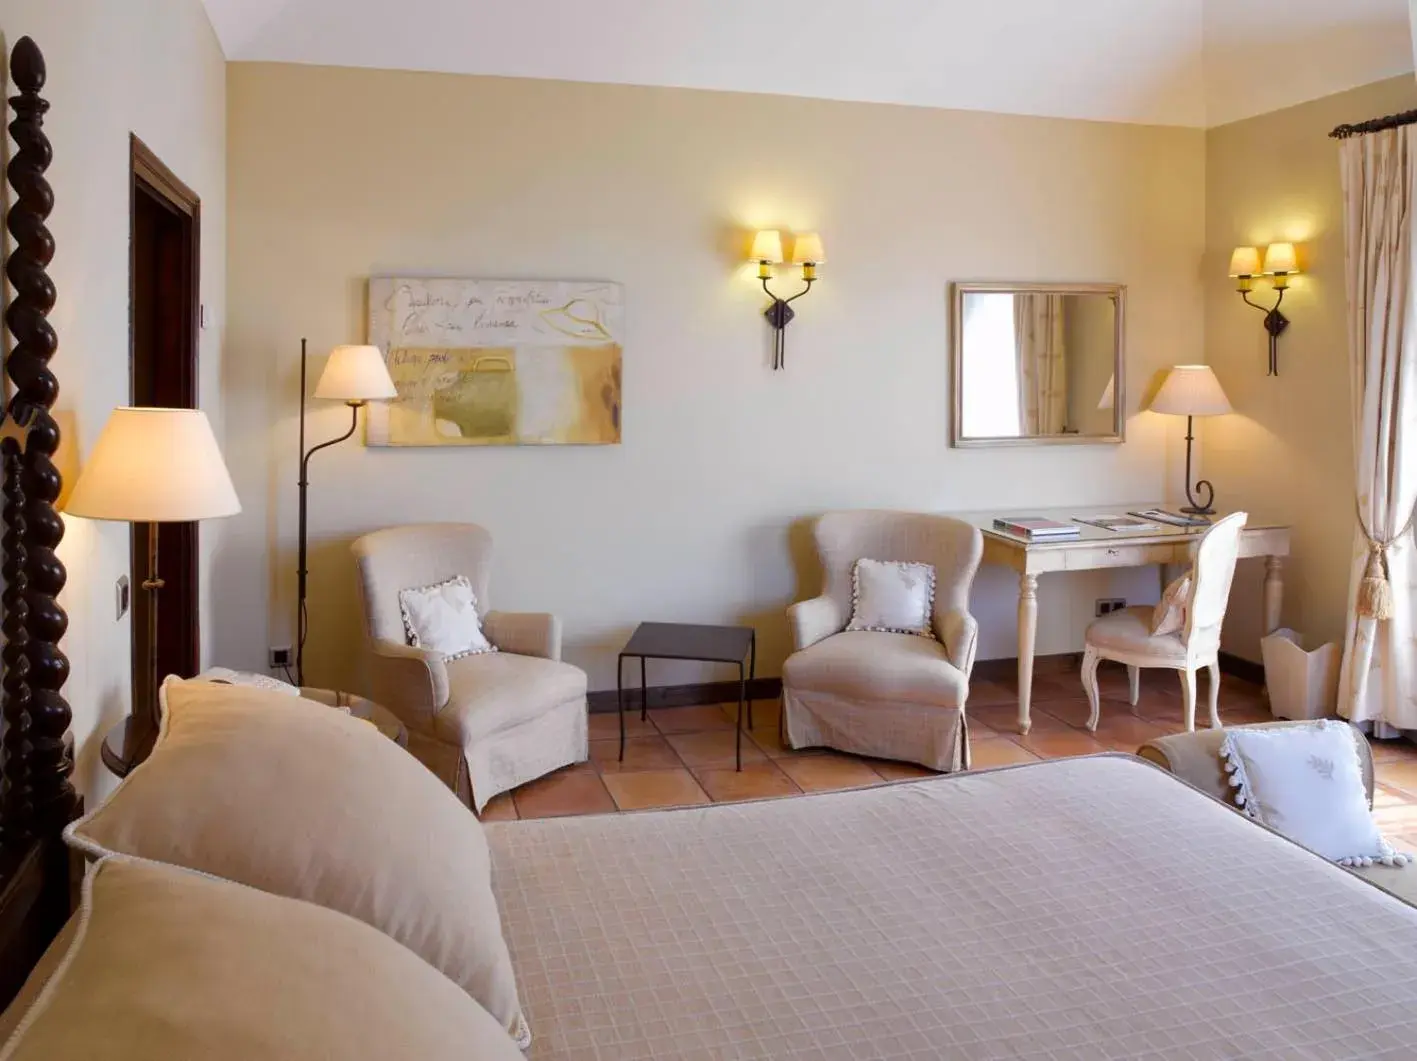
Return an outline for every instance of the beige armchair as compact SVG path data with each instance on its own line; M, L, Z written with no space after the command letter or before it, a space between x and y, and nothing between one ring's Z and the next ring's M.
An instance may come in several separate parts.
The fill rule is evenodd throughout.
M409 749L478 812L495 795L567 765L588 759L586 679L584 671L560 661L562 629L555 615L488 611L491 538L486 530L474 524L428 524L386 529L359 538L352 547L358 566L365 619L373 698L398 716L409 731ZM499 651L447 660L439 653L407 645L399 600L400 590L439 582L462 574L471 581L486 637Z
M793 748L823 746L870 756L910 761L944 772L969 766L965 707L979 628L968 610L969 593L982 556L982 536L977 528L949 517L878 511L829 512L818 520L813 533L826 582L822 596L793 605L788 611L795 649L783 668L783 717L786 742ZM852 567L861 558L928 563L935 567L934 639L914 635L845 630L852 612Z

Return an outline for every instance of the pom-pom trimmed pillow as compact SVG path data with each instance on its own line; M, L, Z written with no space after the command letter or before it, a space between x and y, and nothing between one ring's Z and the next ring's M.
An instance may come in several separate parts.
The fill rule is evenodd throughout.
M80 912L57 944L63 956L47 953L34 975L48 975L0 1056L6 1061L94 1058L119 1061L154 1058L247 1061L257 1058L322 1058L357 1061L416 1058L420 1061L523 1061L519 1049L484 1009L413 953L363 923L325 909L170 866L116 857L103 860L85 879ZM35 985L28 982L21 998L30 996Z
M881 561L872 559L858 559L853 567L853 612L846 630L902 633L934 638L932 623L936 582L934 566L922 563Z
M470 655L497 651L483 633L475 596L470 582L464 575L430 585L399 590L399 601L408 644L413 647L433 650L452 660Z
M1324 720L1300 725L1259 729L1237 728L1228 730L1220 748L1238 806L1249 816L1319 855L1345 866L1369 866L1375 863L1401 867L1412 861L1412 855L1397 853L1381 834L1368 805L1360 760L1351 729L1346 723Z
M194 870L341 912L386 933L464 989L523 1047L530 1041L491 883L490 853L480 823L436 776L373 727L315 702L250 688L169 678L160 688L161 726L151 755L119 784L106 801L65 830L67 842L94 857L119 853Z
M1174 580L1167 586L1153 612L1151 627L1151 632L1154 636L1180 633L1184 629L1186 615L1191 593L1191 574L1185 574Z

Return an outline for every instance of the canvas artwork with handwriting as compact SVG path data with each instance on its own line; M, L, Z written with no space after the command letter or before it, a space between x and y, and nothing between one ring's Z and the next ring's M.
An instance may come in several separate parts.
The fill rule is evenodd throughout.
M396 401L370 404L366 441L373 446L432 446L618 444L621 438L622 286L601 282L372 278L369 283L369 342L382 350L400 397Z

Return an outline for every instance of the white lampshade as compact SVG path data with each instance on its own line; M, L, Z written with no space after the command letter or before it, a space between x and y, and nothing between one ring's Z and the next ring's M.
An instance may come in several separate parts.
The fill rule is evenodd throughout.
M781 235L778 230L764 230L756 233L750 254L750 261L778 264L783 261L783 253Z
M381 351L377 346L359 345L337 346L331 353L313 395L315 398L345 401L351 403L398 398L397 389L389 374Z
M823 243L819 234L814 232L800 234L795 237L792 260L794 264L820 264L825 262Z
M65 508L67 514L95 519L134 522L182 522L234 515L242 509L206 415L201 410L158 408L115 408L100 434Z
M1209 365L1179 365L1173 367L1150 405L1151 411L1173 415L1204 416L1229 414L1233 409Z
M1276 243L1268 246L1264 259L1263 272L1269 275L1285 275L1299 272L1295 246L1291 243Z
M1229 276L1233 278L1255 276L1262 273L1260 254L1257 247L1237 247L1233 252L1229 268Z

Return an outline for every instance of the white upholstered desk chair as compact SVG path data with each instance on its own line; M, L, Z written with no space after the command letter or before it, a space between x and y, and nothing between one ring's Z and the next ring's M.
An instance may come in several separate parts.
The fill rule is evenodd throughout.
M794 748L823 746L869 756L907 761L945 772L969 767L965 707L979 626L968 610L970 589L982 558L982 537L977 527L945 516L881 511L842 511L821 516L813 531L826 582L823 595L795 604L787 610L796 649L783 666L783 720L787 744ZM931 564L936 576L931 638L909 634L845 630L853 612L853 566L862 558Z
M1100 694L1097 676L1098 663L1104 659L1124 663L1128 667L1130 702L1134 707L1138 703L1140 668L1172 668L1181 674L1185 730L1194 731L1198 669L1205 667L1209 672L1209 710L1211 727L1220 727L1218 707L1219 677L1218 656L1221 632L1238 555L1240 535L1246 523L1247 513L1235 513L1214 524L1200 539L1193 564L1191 592L1182 629L1177 633L1155 635L1151 634L1152 606L1130 607L1099 618L1087 627L1081 677L1091 705L1088 729L1096 730L1100 714Z
M408 749L478 812L493 796L588 757L587 674L561 660L561 626L555 615L489 611L488 581L491 563L491 535L479 525L449 523L401 526L368 534L353 543L364 609L373 699L397 715L409 731ZM446 659L438 652L407 645L399 597L400 590L430 585L461 575L471 580L484 635L499 651Z

